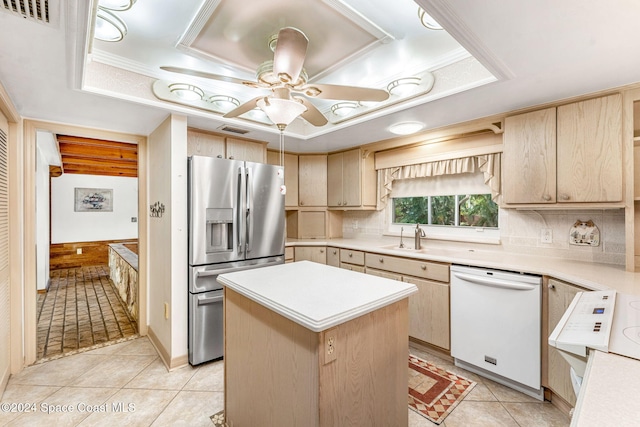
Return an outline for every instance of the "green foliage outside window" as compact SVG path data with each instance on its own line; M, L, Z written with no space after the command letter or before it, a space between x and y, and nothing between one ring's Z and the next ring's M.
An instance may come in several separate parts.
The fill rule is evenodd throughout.
M491 198L491 194L476 194L472 195L438 196L393 198L394 217L392 222L400 224L417 224L498 228L498 206Z

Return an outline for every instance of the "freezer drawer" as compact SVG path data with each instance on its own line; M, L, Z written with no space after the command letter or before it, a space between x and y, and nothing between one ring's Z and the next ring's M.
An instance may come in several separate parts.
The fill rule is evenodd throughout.
M223 331L223 289L197 294L189 294L189 312L188 355L190 364L195 365L222 357L223 355L224 336Z

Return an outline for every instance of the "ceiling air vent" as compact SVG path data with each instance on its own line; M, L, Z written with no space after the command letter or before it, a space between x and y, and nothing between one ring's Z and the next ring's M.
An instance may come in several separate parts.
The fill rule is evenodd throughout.
M224 126L219 127L218 129L223 131L243 135L249 132L248 130L237 128L232 127L224 125Z
M49 0L1 0L5 10L21 17L43 23L49 23L50 19Z

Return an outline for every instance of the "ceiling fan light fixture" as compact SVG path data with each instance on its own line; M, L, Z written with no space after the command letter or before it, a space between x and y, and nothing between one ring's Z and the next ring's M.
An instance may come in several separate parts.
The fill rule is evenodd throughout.
M441 30L444 28L428 14L425 10L420 7L418 7L418 14L421 24L425 27L431 30Z
M170 91L180 98L184 100L190 101L201 100L204 96L204 91L198 87L190 84L184 83L173 83L168 86Z
M235 98L229 96L223 95L213 95L209 97L208 101L222 110L228 111L239 106L240 104L239 100Z
M389 131L395 134L400 135L407 135L415 133L425 128L423 123L419 122L411 121L413 122L402 122L394 124L390 126Z
M124 11L128 10L135 4L136 0L99 0L98 5L103 8L114 11Z
M127 26L123 20L111 12L101 7L98 7L96 18L94 37L100 40L110 42L118 42L122 40L127 33Z
M282 130L296 118L306 111L307 108L302 104L294 100L289 99L285 99L264 97L259 99L256 103L259 108L266 114L273 123L277 125L280 130Z
M387 90L390 94L395 95L402 97L409 95L414 92L415 92L421 81L420 77L407 77L395 80L388 84Z
M339 102L331 106L331 111L334 115L342 117L346 116L359 106L356 102Z

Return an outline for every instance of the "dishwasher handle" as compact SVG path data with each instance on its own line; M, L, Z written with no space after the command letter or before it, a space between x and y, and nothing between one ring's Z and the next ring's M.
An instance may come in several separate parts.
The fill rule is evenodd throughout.
M505 280L494 278L490 278L473 275L459 272L454 272L453 275L458 278L468 282L480 285L486 286L506 289L520 291L534 290L536 287L535 285L523 284Z

